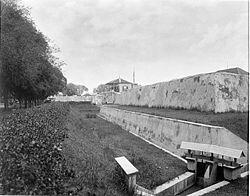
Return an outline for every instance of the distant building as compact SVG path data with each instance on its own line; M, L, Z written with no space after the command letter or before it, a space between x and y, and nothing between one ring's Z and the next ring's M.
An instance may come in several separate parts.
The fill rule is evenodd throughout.
M106 85L108 85L109 86L111 91L117 92L121 92L126 91L134 87L137 84L134 84L125 80L121 78L117 78L119 79L116 79L105 84Z

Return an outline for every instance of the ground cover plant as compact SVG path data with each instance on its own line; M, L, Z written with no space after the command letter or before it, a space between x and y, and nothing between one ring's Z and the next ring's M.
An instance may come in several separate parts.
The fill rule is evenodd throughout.
M94 118L89 118L89 116L99 113L99 108L88 104L80 104L70 103L70 113L67 124L68 131L68 137L63 144L63 152L67 160L67 164L74 168L76 176L71 182L74 187L77 187L78 194L83 195L127 195L126 188L123 183L123 178L120 174L120 170L115 161L114 157L124 156L132 162L139 171L137 178L138 184L146 188L150 189L167 181L185 172L186 170L186 164L182 161L174 157L151 145L121 128L119 126L106 121L98 117Z
M247 112L242 113L240 112L215 113L211 112L203 112L192 110L179 109L167 108L155 108L143 107L131 106L117 105L112 106L121 109L128 110L138 112L146 113L170 118L177 119L194 122L224 127L231 131L232 132L246 141L248 141L249 123L249 113Z
M1 163L1 174L3 194L47 195L64 194L69 194L66 184L74 176L74 172L68 167L61 151L63 141L67 136L67 130L65 127L65 121L69 112L68 104L56 103L51 104L47 104L37 107L24 110L19 110L12 112L2 113L0 120L1 148L0 154L2 159Z
M233 196L237 195L242 196L247 196L249 191L249 177L247 176L248 177L238 179L233 181L229 184L221 188L211 192L207 194L204 195L206 196Z

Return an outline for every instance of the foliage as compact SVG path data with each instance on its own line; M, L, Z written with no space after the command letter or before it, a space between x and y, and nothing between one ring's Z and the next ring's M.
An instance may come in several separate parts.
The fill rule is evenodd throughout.
M114 167L116 168L112 171L112 179L113 183L117 185L117 187L119 187L123 192L128 193L128 185L126 183L126 178L125 174L126 175L120 166L118 164Z
M132 156L131 163L140 171L137 176L137 180L139 181L142 179L148 183L141 183L141 184L144 188L151 189L152 189L162 184L161 179L157 176L155 174L161 175L162 171L162 168L157 166L157 164L154 164L151 160L141 157L139 157L133 154Z
M1 135L1 149L0 154L2 158L2 181L4 194L31 194L44 195L66 194L67 192L65 185L74 175L74 171L67 166L64 156L62 154L62 142L67 136L67 130L65 127L65 119L69 112L69 108L67 104L57 103L40 106L40 108L35 108L24 110L19 110L9 115L2 117L0 125Z
M68 118L69 137L65 142L65 156L77 172L77 179L79 179L79 187L83 187L83 191L80 192L79 195L85 195L86 191L98 195L112 195L119 196L128 195L126 192L121 190L126 187L124 183L124 177L116 166L115 157L124 156L135 165L134 166L140 171L137 177L137 184L146 188L150 189L156 185L159 185L185 172L186 170L186 166L184 162L163 151L133 135L123 130L118 126L104 120L98 117L94 118L88 118L92 114L97 114L101 108L85 103L72 103L70 105L70 114Z
M4 97L5 103L6 105L9 98L15 98L20 102L34 101L40 99L44 99L49 96L55 94L63 89L67 82L60 69L62 62L60 62L51 54L56 50L49 46L48 39L36 28L34 23L30 18L28 9L20 5L15 1L11 0L1 0L1 51L2 53L0 75L1 93Z
M249 196L249 178L248 176L244 178L240 178L233 181L231 181L231 183L225 186L213 191L206 194L204 195L207 196L233 196L237 195L244 196Z
M107 92L111 90L111 87L108 85L102 84L100 85L96 88L94 89L94 93L98 93Z
M96 118L96 114L87 113L86 116L86 118Z
M76 85L72 83L68 83L70 84L67 84L65 88L63 90L63 94L66 95L70 96L75 95L79 95L79 96L83 94L84 91L88 91L88 88L83 85Z

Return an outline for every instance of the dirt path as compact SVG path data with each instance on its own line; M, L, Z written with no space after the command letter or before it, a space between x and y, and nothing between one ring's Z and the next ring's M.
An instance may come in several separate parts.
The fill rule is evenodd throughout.
M137 179L138 184L143 186L146 188L152 188L165 182L187 171L185 163L176 158L149 144L117 126L95 116L100 111L97 107L85 104L75 104L71 106L71 111L68 120L69 138L66 140L64 150L65 155L69 163L76 169L77 179L74 183L78 184L85 192L94 193L98 195L126 195L123 190L123 186L120 182L119 175L117 175L116 165L114 157L125 156L139 169L139 175Z

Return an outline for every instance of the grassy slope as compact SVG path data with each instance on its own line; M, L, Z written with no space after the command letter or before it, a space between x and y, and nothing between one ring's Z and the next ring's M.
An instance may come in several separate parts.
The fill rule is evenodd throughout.
M98 113L98 108L90 105L83 104L77 105L72 103L70 117L68 121L69 136L64 145L64 151L69 163L77 170L76 173L78 174L76 183L79 183L80 186L84 186L84 190L88 190L93 193L102 194L106 192L107 195L123 195L121 188L117 183L118 179L113 176L116 166L115 157L126 156L139 170L139 175L137 179L138 184L148 188L151 188L169 180L186 171L186 167L185 163L174 157L162 151L140 139L134 136L128 132L123 130L118 126L108 122L99 118L87 118L88 114L94 114Z
M179 119L194 122L212 125L221 126L226 128L232 132L246 141L248 141L249 123L249 114L247 113L234 113L236 112L221 113L215 114L211 112L204 112L185 110L182 109L178 110L166 108L151 108L145 107L127 106L117 105L113 107L127 110L145 113L162 116L170 118Z
M246 196L248 195L249 185L249 177L245 177L245 178L238 179L234 181L228 185L225 186L221 188L207 194L204 195L206 196L236 196L234 195L242 196Z

